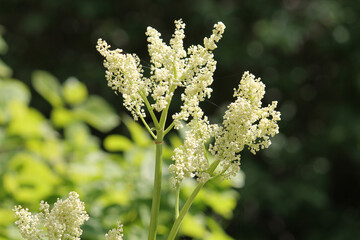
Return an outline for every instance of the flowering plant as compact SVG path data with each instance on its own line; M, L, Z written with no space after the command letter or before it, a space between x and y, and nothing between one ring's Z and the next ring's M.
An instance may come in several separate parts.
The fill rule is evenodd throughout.
M185 216L197 195L205 184L212 179L220 177L226 179L233 177L239 172L240 158L240 152L247 146L253 154L260 150L268 147L271 143L270 138L279 132L277 123L280 119L280 113L275 110L278 102L274 102L266 107L262 107L262 99L265 93L265 86L260 80L248 72L244 73L238 87L234 93L235 101L230 104L225 112L222 124L211 124L199 104L211 96L213 77L216 65L212 51L217 48L216 43L221 39L226 26L221 22L215 24L210 38L205 37L203 46L199 45L192 45L186 51L183 46L185 24L179 19L175 24L175 30L169 45L165 44L161 38L161 34L152 27L147 27L148 46L151 59L151 77L145 77L139 58L134 54L125 54L121 49L110 50L110 46L102 39L98 40L97 49L105 58L104 63L108 85L114 90L122 94L124 100L123 104L131 113L135 121L140 119L154 140L156 147L156 153L154 187L148 240L156 240L159 213L162 178L162 155L164 138L173 128L178 129L186 126L186 136L183 144L174 150L169 171L172 175L171 182L176 192L175 215L175 220L169 233L168 240L175 239L181 224ZM75 193L70 193L69 200L58 202L50 213L48 205L41 203L42 214L33 216L26 210L16 207L15 211L18 218L17 224L21 230L23 237L27 239L39 239L43 234L37 226L40 221L48 233L49 239L78 239L81 234L80 226L88 217ZM182 182L186 178L197 178L198 184L180 210L179 195ZM181 96L182 104L179 112L172 114L169 124L169 107L176 90L183 88ZM107 235L107 239L122 239L122 224L115 229L110 231ZM74 209L73 214L57 215L59 205L64 206L60 213L69 212L68 209ZM67 201L73 206L72 202L76 202L78 207L68 207L63 203ZM147 113L151 117L152 125L146 121ZM67 223L61 223L61 219L68 217L75 220L63 220ZM75 225L66 225L69 221Z

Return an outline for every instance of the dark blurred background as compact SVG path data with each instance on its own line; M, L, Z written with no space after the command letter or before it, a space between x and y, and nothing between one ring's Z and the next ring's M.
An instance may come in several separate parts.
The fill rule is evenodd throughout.
M214 53L218 62L213 87L214 91L211 99L202 105L214 121L220 121L224 108L232 99L233 88L237 86L243 72L248 70L261 78L267 87L265 104L277 99L282 116L280 133L274 140L272 146L255 157L246 153L242 156L242 169L246 175L245 186L239 190L241 197L232 219L226 228L227 233L236 239L276 239L283 240L306 239L360 239L360 112L359 108L360 78L360 2L356 0L314 0L310 1L290 0L276 1L254 0L250 1L218 0L151 1L147 0L118 1L82 0L14 0L8 1L0 0L0 23L4 28L3 37L8 44L8 52L2 59L13 69L15 77L30 85L32 70L39 69L48 71L63 81L69 76L75 76L88 87L90 93L100 95L110 102L119 113L125 112L118 98L106 85L102 57L95 51L97 38L104 38L114 48L121 48L130 53L136 53L143 61L144 66L149 65L145 32L148 25L157 28L167 43L174 29L174 20L182 18L186 25L185 46L202 43L203 36L209 36L214 23L222 21L227 27L223 38ZM34 91L31 104L47 116L51 107ZM95 132L100 137L105 137L99 132Z

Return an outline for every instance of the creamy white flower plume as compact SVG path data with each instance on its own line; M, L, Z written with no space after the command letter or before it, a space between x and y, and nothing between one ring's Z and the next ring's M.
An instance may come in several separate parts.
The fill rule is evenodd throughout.
M277 123L280 119L280 113L275 110L278 102L274 102L266 107L261 107L263 97L265 93L265 85L253 75L246 71L241 80L238 88L234 93L235 101L229 105L227 110L224 115L222 126L210 125L206 118L201 120L195 118L188 124L184 144L174 150L173 159L175 163L169 166L169 170L173 175L171 180L174 186L180 184L185 177L192 177L197 176L199 181L206 181L211 177L209 174L209 163L205 156L205 143L209 141L212 137L215 137L215 143L209 145L209 151L219 163L219 167L217 173L224 178L229 178L236 175L239 171L240 159L240 152L247 146L253 154L260 150L268 147L271 143L270 138L279 132Z
M119 221L116 228L111 230L105 235L105 239L108 240L123 240L123 226Z
M185 50L183 46L184 32L185 24L180 20L175 21L175 31L169 45L163 42L161 35L155 28L148 27L146 32L148 43L148 49L151 60L151 75L150 79L143 77L143 71L136 55L125 54L119 49L111 51L105 41L99 39L97 49L105 58L104 66L107 68L106 75L109 84L113 89L122 93L124 100L124 104L133 115L136 121L138 116L146 116L143 109L144 103L144 97L152 96L151 107L160 112L168 107L176 89L183 86L185 89L181 97L183 104L180 112L173 115L174 123L176 128L182 127L181 120L187 120L191 116L195 118L202 118L203 112L199 106L199 102L210 97L212 90L209 86L213 83L213 73L216 68L216 62L213 58L212 50L216 49L216 44L221 38L225 28L224 24L220 22L214 25L213 34L208 38L204 38L204 46L198 45L194 45Z
M58 199L51 211L48 203L42 201L40 205L40 213L32 215L27 209L23 209L20 205L14 208L16 220L16 224L18 227L23 238L30 240L46 238L50 240L66 239L73 240L79 240L82 233L80 226L89 219L89 217L85 210L85 206L83 202L80 201L79 196L76 192L71 192L68 198L64 200Z
M240 82L238 89L234 91L235 102L230 104L224 116L223 125L215 139L214 145L210 147L210 150L215 157L220 160L224 173L224 177L228 177L236 175L239 171L240 157L239 153L247 146L253 154L260 150L268 147L271 143L270 138L278 133L278 127L277 123L280 119L280 112L276 111L277 102L275 100L271 105L261 108L262 103L261 101L265 92L265 85L253 75L248 72L245 72Z
M124 99L124 105L132 114L135 120L140 116L145 117L145 113L143 109L144 103L143 97L147 97L149 90L150 80L142 76L143 71L140 63L140 59L134 54L124 54L122 50L118 49L114 50L109 50L110 46L103 40L99 38L96 48L105 58L104 65L107 69L106 73L106 77L108 84L112 89L121 93Z
M214 136L217 130L217 125L210 125L206 117L202 119L193 118L186 126L188 130L186 132L186 137L183 145L175 149L173 154L172 159L175 163L169 166L169 170L172 175L171 182L174 187L180 184L184 178L188 177L192 177L197 176L198 181L202 181L206 182L211 177L207 172L209 166L209 162L206 155L206 150L205 145L209 140L210 138Z

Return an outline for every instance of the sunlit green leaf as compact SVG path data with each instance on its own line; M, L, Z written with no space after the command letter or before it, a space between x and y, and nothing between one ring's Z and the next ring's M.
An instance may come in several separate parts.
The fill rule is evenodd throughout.
M0 225L10 224L14 222L15 220L14 216L14 212L10 209L8 209L0 208Z
M11 77L13 72L11 71L13 70L0 59L0 77Z
M214 219L210 217L206 217L206 223L210 230L206 235L207 236L203 239L212 240L234 240L230 236L226 234L222 228Z
M5 80L0 80L0 124L8 121L10 117L10 112L9 108L11 102L16 101L21 102L27 105L29 103L30 99L30 92L26 85L19 81L14 79L3 79Z
M64 105L62 99L61 94L61 86L59 82L54 76L49 73L45 71L38 70L33 72L32 77L32 82L33 86L37 92L49 102L52 106L57 107Z
M104 148L108 151L126 151L133 147L133 143L127 137L120 135L110 135L104 139Z
M100 97L96 96L90 96L84 103L74 109L75 114L78 119L86 122L95 128L103 132L106 132L116 127L119 123L119 118L112 108L105 100Z
M20 152L11 159L10 164L7 171L4 175L3 179L4 185L4 189L14 197L18 201L29 203L37 203L48 196L53 193L54 187L62 181L49 169L49 167L40 161L32 155L28 153L22 153Z
M226 218L231 218L232 216L232 212L234 209L236 205L236 200L235 193L228 190L229 191L223 192L225 191L217 192L206 189L205 191L204 189L205 195L203 201L208 205L216 212Z
M200 239L203 239L204 234L206 233L206 229L204 225L204 220L202 216L201 215L197 215L195 216L189 213L185 216L185 217L181 226L181 232L185 235Z
M87 97L88 93L86 86L75 78L76 77L69 77L64 83L62 91L63 93L64 98L66 102L72 105L76 105L83 102Z
M2 79L4 80L0 80L0 105L4 106L5 105L14 100L26 103L27 104L29 103L31 96L30 97L30 92L28 88L25 84L18 80L14 79Z
M14 135L26 137L39 137L47 135L47 124L45 118L41 114L41 113L34 109L32 109L20 102L12 102L9 107L12 120L8 127L8 133Z
M150 137L146 129L139 125L139 124L128 117L124 117L124 122L130 132L132 138L137 145L142 146L148 146L150 143L151 145Z
M8 48L8 47L5 41L0 34L0 54L5 54L7 52ZM0 33L1 35L2 26L0 26Z
M60 127L62 128L68 125L72 122L76 120L74 115L73 112L67 109L62 107L57 107L59 108L54 108L51 113L51 119L52 121L56 127Z
M65 138L68 145L69 150L73 152L73 153L78 151L82 153L83 154L99 149L98 142L95 137L91 135L90 130L88 126L82 122L75 122L65 127L64 132Z

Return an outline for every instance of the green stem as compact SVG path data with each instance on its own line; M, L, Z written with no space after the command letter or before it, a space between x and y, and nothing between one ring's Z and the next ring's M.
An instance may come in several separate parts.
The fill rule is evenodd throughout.
M167 128L164 132L164 136L165 135L174 127L175 123L173 121L170 126L169 124L169 128L168 126Z
M140 115L141 116L139 116L143 123L147 129L148 131L155 140L157 139L153 132L148 125L144 118Z
M195 189L193 191L191 195L187 200L185 204L181 210L179 215L176 219L171 229L167 240L174 240L178 232L182 222L184 218L191 206L194 200L206 182L199 182ZM215 160L210 166L208 170L208 173L211 175L215 170L219 164L220 162L219 160Z
M197 186L194 190L189 198L181 210L178 219L177 217L168 236L168 240L174 240L182 222L185 216L192 204L197 195L200 191L203 186L204 186L205 182L199 182Z
M155 169L154 186L152 204L151 215L149 231L148 240L154 240L156 239L156 235L158 223L158 218L160 206L161 187L162 169L162 161L163 139L163 129L159 129L161 130L157 130L157 140L155 141L156 145L156 160Z
M176 189L176 193L175 206L175 219L177 219L179 215L179 205L180 189L180 185L177 185Z
M141 97L144 101L147 108L152 118L154 124L156 128L160 128L159 122L158 121L153 110L153 109L150 104L147 98L143 92L141 91L139 91L139 93Z

